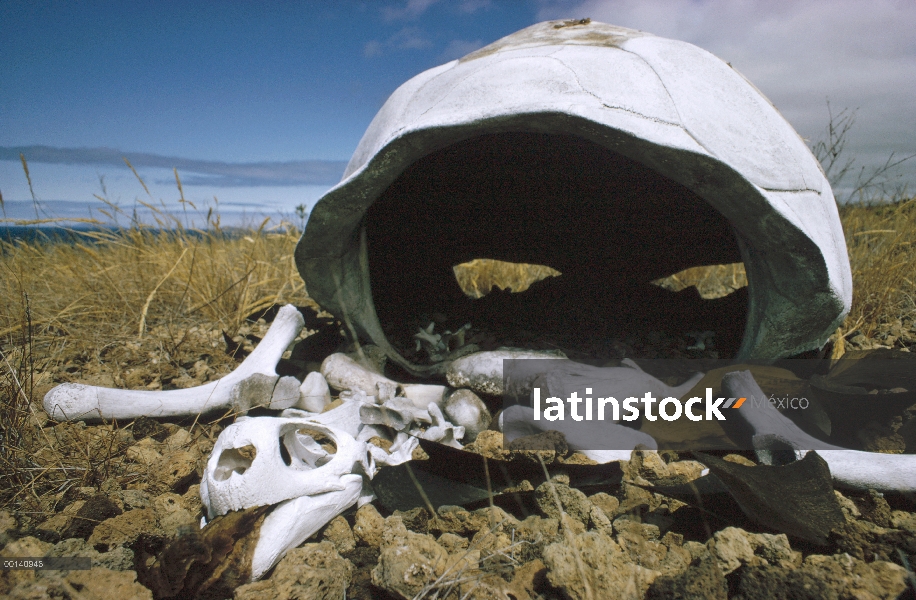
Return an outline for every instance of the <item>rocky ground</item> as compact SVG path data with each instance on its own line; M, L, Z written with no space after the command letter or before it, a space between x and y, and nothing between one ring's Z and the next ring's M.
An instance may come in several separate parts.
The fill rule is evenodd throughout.
M623 481L597 493L580 491L561 473L535 487L536 513L512 515L497 507L469 511L457 506L389 512L378 502L348 511L331 521L319 534L288 554L263 581L203 589L198 598L497 598L521 600L564 598L914 598L916 579L907 569L916 555L916 505L904 498L885 498L875 492L837 493L846 523L832 532L827 545L819 546L758 528L747 520L731 524L689 509L683 502L643 489L652 483L689 481L699 476L704 466L684 456L636 452L623 467ZM178 540L194 539L204 510L198 493L202 469L217 436L233 417L167 422L143 418L129 423L86 424L49 422L37 402L52 385L68 381L115 387L170 389L195 386L228 373L267 329L264 321L246 326L234 339L225 340L221 331L153 329L145 339L113 344L93 353L59 350L40 365L28 416L16 446L28 450L4 497L8 509L0 512L0 553L3 557L88 556L93 560L91 571L0 571L0 596L10 598L164 598L163 553ZM909 346L913 336L909 322L872 338L847 336L852 347ZM470 450L490 456L504 452L498 432L485 432ZM290 355L287 368L308 369L316 357ZM753 466L751 457L734 454L725 460ZM237 565L222 563L224 584Z

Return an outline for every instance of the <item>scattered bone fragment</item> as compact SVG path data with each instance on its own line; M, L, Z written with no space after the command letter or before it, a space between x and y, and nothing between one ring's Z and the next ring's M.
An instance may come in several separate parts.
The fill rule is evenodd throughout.
M460 389L449 395L444 408L445 415L453 424L463 426L465 430L464 443L472 443L479 433L489 427L492 417L486 406L478 396L468 389Z
M727 373L722 380L724 393L734 397L742 397L758 400L746 404L738 412L753 430L753 444L759 460L765 464L772 464L785 455L793 455L797 459L802 458L808 451L815 450L827 463L834 481L841 486L861 490L873 489L882 492L916 492L916 455L875 453L847 449L825 443L805 433L767 401L760 401L767 398L749 371Z
M446 445L459 449L464 447L458 440L464 439L465 434L465 430L463 426L455 426L448 422L443 415L440 408L436 404L430 403L428 408L432 423L432 426L419 435L424 439L437 442Z
M45 397L43 403L46 412L53 418L59 420L106 419L130 419L142 416L156 417L197 415L208 411L233 409L241 413L255 406L266 406L277 410L291 407L298 399L298 381L292 377L278 377L275 368L283 353L295 339L303 325L303 317L293 305L287 305L280 310L264 338L236 370L219 380L197 387L167 391L123 390L68 383L53 388Z
M397 383L385 377L366 368L344 354L336 353L329 356L322 362L321 373L332 388L340 391L351 390L349 391L360 390L368 396L375 396L377 392L377 383L383 383L390 384L396 387Z
M447 387L439 385L411 383L409 384L400 384L400 388L403 396L413 401L416 406L425 409L431 402L440 407L444 406L446 396L448 391Z
M299 395L298 401L290 408L295 408L311 412L320 413L331 401L331 396L329 386L323 375L318 372L311 372L306 377L302 384L298 387Z
M432 423L428 410L421 409L408 399L401 397L396 397L380 405L376 404L364 404L360 406L360 418L364 424L379 425L384 425L398 431L407 431L414 422Z

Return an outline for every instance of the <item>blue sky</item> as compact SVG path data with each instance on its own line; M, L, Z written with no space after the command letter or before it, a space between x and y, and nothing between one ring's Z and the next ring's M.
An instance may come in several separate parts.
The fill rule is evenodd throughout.
M766 94L804 137L817 140L828 121L826 99L836 109L859 109L847 151L865 165L876 164L892 153L916 153L916 5L913 1L723 0L445 0L266 2L54 2L3 0L0 9L0 190L7 205L32 198L19 159L19 151L28 158L34 193L40 200L72 200L81 208L97 194L126 206L136 198L174 203L179 195L171 167L178 168L186 198L203 204L217 196L222 207L289 211L300 202L309 205L336 181L376 111L395 88L419 72L455 58L540 20L587 17L692 42L731 62ZM119 157L128 156L150 188L149 196ZM916 182L916 159L901 172L902 180Z

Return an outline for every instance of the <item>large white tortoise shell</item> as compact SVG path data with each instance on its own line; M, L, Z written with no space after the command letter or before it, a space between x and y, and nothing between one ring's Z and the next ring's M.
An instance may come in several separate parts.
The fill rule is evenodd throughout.
M634 160L695 192L730 221L737 234L749 281L749 314L739 358L774 359L821 347L849 310L853 289L844 238L832 192L821 167L800 137L764 95L731 66L696 45L597 22L554 22L535 24L461 58L417 75L395 91L374 118L350 161L342 181L317 202L295 256L312 298L336 315L346 314L359 334L374 340L399 362L405 363L385 340L373 307L360 228L366 209L413 162L433 151L483 133L518 130L578 135Z

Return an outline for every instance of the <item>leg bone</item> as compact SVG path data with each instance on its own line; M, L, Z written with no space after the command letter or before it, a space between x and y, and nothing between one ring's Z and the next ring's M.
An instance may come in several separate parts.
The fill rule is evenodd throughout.
M861 490L874 489L880 492L916 492L916 455L889 454L858 451L827 444L805 433L774 407L765 401L738 411L754 432L753 439L755 450L762 461L767 462L776 453L789 452L800 458L813 449L827 462L836 483L848 488ZM723 389L730 397L767 398L749 371L727 373L722 380Z
M123 390L76 384L62 384L52 389L44 398L43 405L47 413L56 420L107 419L130 419L142 416L158 417L194 415L213 410L234 409L244 411L256 405L269 403L269 408L284 409L299 401L299 382L291 377L278 377L275 368L287 347L293 342L304 324L303 317L293 305L287 305L280 310L264 338L236 370L221 379L198 387L167 391Z

